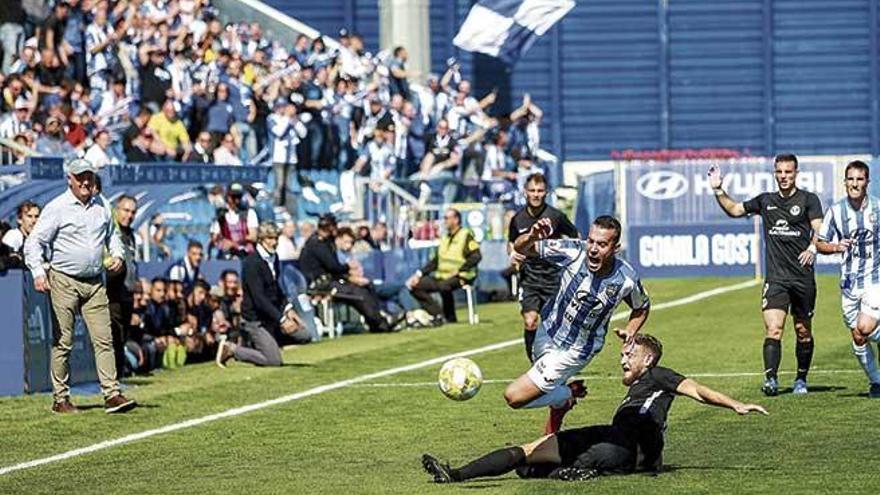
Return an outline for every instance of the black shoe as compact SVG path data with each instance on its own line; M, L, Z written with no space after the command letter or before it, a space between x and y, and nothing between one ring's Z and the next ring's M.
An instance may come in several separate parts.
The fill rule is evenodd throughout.
M431 325L434 327L438 327L443 326L446 322L446 320L442 315L438 315L433 317Z
M571 389L572 397L577 398L585 398L588 392L587 388L583 379L578 379L576 380L572 380L569 384L568 382L568 387Z
M449 466L442 464L435 458L429 454L423 454L422 459L422 466L427 473L433 476L433 483L451 483L455 482L451 475Z
M575 467L565 467L553 471L552 476L555 479L563 481L584 481L593 479L599 476L599 472L594 469Z
M398 313L390 316L389 315L388 319L391 330L389 331L395 332L403 330L407 325L407 320L406 311L402 311Z

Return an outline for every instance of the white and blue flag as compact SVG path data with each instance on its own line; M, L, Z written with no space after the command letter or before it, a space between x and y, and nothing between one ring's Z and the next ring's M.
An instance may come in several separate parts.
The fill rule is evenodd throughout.
M500 59L504 62L513 65L538 38L543 35L575 6L575 0L480 0L472 8L453 41L456 46L468 51L483 53Z

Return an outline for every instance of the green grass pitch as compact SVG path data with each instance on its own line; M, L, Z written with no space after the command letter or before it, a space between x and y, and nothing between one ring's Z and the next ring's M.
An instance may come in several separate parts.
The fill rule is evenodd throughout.
M513 475L450 486L431 484L420 468L419 456L426 451L457 464L498 447L530 441L541 434L547 410L513 411L502 400L503 382L487 382L475 398L462 404L444 398L433 384L439 365L373 380L389 386L355 385L233 417L0 476L0 493L152 493L387 494L476 493L480 494L641 493L877 493L878 411L880 402L866 399L867 382L850 353L849 337L842 324L835 277L820 277L815 329L816 349L810 395L766 398L759 393L760 377L737 374L761 372L762 329L759 310L760 285L652 313L645 330L662 338L665 346L664 364L742 400L758 402L770 409L771 417L743 416L678 398L672 408L664 458L668 471L656 477L642 475L607 477L580 484L518 479ZM235 363L224 371L208 363L129 380L128 393L143 405L128 415L108 416L98 407L75 416L52 416L49 395L0 399L0 468L362 375L520 337L522 328L515 304L481 305L479 326L457 325L390 335L353 336L284 351L286 367L266 370ZM619 344L610 336L601 355L584 371L591 394L567 416L566 426L607 423L624 394L618 363ZM528 368L521 344L471 357L480 365L487 380L510 380ZM648 280L647 287L655 303L672 300L743 279ZM782 386L790 387L794 365L794 337L789 323L784 344ZM100 397L74 397L78 405L100 405Z

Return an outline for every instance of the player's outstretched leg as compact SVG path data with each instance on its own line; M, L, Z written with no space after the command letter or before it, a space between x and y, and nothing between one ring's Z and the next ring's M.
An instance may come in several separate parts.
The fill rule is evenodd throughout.
M422 464L425 471L432 475L434 483L448 483L459 482L480 477L486 477L499 476L511 471L525 463L526 457L525 451L521 446L498 449L458 468L452 468L442 463L429 454L423 454L422 459Z

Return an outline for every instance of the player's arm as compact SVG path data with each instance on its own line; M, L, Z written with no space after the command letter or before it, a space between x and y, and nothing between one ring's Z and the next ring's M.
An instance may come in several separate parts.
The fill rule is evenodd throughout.
M799 263L803 266L809 266L814 263L816 254L818 250L817 241L818 241L817 234L821 228L823 223L822 218L815 218L810 220L811 227L813 234L810 245L803 251L799 254L798 259Z
M816 230L815 245L818 252L824 254L833 254L846 252L852 244L852 240L843 238L837 226L837 222L833 212L834 207L830 207L827 211L819 229ZM837 237L838 242L831 242Z
M799 254L798 259L799 263L803 266L809 266L813 264L818 249L816 245L818 234L823 225L823 215L821 203L818 197L814 194L810 193L807 197L805 212L810 222L812 236L810 244L804 251Z
M623 342L629 342L643 326L647 320L650 312L649 306L641 309L635 309L631 310L628 322L624 329L620 330L616 330L617 335L625 341Z
M631 309L630 315L627 324L624 328L615 328L614 331L616 335L624 341L624 343L629 343L647 321L650 311L650 300L640 281L636 280L631 291L625 296L624 300Z
M770 414L761 406L756 404L747 404L739 401L699 383L692 379L686 378L680 383L676 389L676 394L687 396L701 403L730 409L742 415L752 412L758 412L766 415Z
M519 236L514 243L514 250L519 253L528 256L537 256L538 253L534 245L539 241L545 239L552 233L552 227L550 219L546 218L542 218L533 224L529 232Z
M723 190L722 183L722 177L719 166L715 165L708 170L709 182L718 203L728 216L735 218L742 217L747 213L746 209L742 203L736 201L732 198Z

